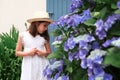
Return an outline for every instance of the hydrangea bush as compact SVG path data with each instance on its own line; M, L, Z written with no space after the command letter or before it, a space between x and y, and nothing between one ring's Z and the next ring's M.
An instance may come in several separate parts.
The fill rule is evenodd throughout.
M70 9L70 13L62 17L52 24L52 26L58 26L58 27L53 33L55 37L53 44L55 47L55 51L47 57L50 61L50 63L43 72L44 76L46 76L48 80L120 80L120 61L119 63L120 57L120 1L118 0L72 0L71 3Z

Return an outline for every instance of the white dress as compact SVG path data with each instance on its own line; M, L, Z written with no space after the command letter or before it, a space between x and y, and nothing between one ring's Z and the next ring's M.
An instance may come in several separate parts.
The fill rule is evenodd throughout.
M33 56L27 56L23 57L22 64L21 79L22 80L47 80L43 75L43 71L47 65L48 64L48 60L43 56L44 57L41 57L37 55ZM38 35L35 37L34 37L27 31L28 32L24 32L20 33L20 35L22 38L23 48L24 46L24 51L28 51L32 49L32 48L36 48L40 50L45 51L45 45L44 47L45 41L46 40L42 37Z

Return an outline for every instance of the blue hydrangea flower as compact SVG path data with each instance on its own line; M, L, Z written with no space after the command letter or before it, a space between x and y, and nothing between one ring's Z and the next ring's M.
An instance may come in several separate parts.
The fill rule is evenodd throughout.
M54 41L61 41L63 39L62 35L58 35L60 36L55 37Z
M117 6L120 10L120 1L117 2Z
M54 79L57 80L59 77L61 72L59 72L55 74Z
M74 58L77 60L81 59L79 57L79 51L76 51L75 54Z
M106 33L104 29L105 26L104 25L103 19L102 21L101 19L99 20L95 23L96 28L95 33L101 41L103 39L106 37Z
M93 74L93 70L89 68L87 70L88 76L92 76Z
M95 80L95 75L92 75L88 77L88 80Z
M86 49L87 49L88 45L88 43L82 40L79 42L79 48Z
M77 15L79 14L75 14L66 19L66 25L67 23L69 29L69 27L73 27L73 28L79 24L80 24L81 20L81 16Z
M96 75L94 80L112 80L112 76L109 74L103 73L105 74L102 74Z
M101 20L98 20L95 24L95 25L98 31L99 29L100 31L104 29L104 24L103 20L99 19Z
M43 71L43 75L48 77L48 78L52 75L52 71L49 67L49 65L47 65L45 69Z
M102 44L106 49L109 45L110 46L112 41L110 40L107 40Z
M96 30L95 32L99 39L102 40L107 36L105 31L103 30L98 31L100 30Z
M82 7L83 3L83 1L81 0L72 0L70 8L70 11L73 12L78 8Z
M112 75L108 74L104 74L104 79L102 80L112 80L113 79Z
M60 61L55 61L54 63L49 66L51 70L60 69L62 69L63 65L63 60L58 60Z
M73 40L75 43L79 43L80 41L91 42L95 40L96 39L92 36L88 34L83 34L85 35L81 35L74 38Z
M65 41L64 48L64 50L67 51L70 49L73 49L74 48L76 44L73 40L73 37L72 37L68 39L66 43Z
M86 59L82 59L81 62L80 66L84 69L88 68L87 67L87 60Z
M102 67L100 66L98 66L94 68L93 71L93 72L95 75L104 74L104 71Z
M107 20L106 20L104 24L105 28L104 26L105 31L108 31L112 26L115 22L116 18L113 16L109 16Z
M111 38L113 39L109 39L105 41L102 45L102 46L106 48L112 45L116 46L114 44L117 44L116 47L120 46L119 42L119 38L115 37ZM117 42L118 43L116 43L116 42Z
M120 48L120 38L117 39L112 41L111 40L111 45L115 46L119 48Z
M120 20L120 14L114 14L112 15L116 18L114 19Z
M65 75L61 76L57 79L55 80L69 80L69 77L67 76L63 76Z
M79 14L75 14L71 17L74 21L74 25L72 26L76 26L81 23L81 16L77 15Z
M74 58L75 54L76 53L69 53L69 61L71 61L72 62Z
M89 56L86 58L94 61L97 57L98 58L103 56L106 54L106 51L98 49L94 49L96 50L91 51ZM98 56L99 56L100 57L98 57Z
M101 48L98 42L97 43L96 41L92 43L91 48L94 49L100 49Z
M81 59L85 59L85 58L88 53L88 51L84 49L80 49L79 52L79 58Z
M87 20L91 18L91 13L89 9L85 10L84 10L82 14L80 15L82 15L81 18L81 23L83 23Z

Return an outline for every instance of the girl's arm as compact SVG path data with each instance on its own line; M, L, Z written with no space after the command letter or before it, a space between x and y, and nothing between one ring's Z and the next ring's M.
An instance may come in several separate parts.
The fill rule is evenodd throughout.
M27 52L23 52L22 49L22 38L23 37L19 36L16 46L16 56L23 56L21 57L26 56L33 56L37 50L35 48Z
M51 50L49 42L47 41L45 44L46 51L45 52L43 51L38 50L37 53L39 56L46 56L50 54L51 52Z

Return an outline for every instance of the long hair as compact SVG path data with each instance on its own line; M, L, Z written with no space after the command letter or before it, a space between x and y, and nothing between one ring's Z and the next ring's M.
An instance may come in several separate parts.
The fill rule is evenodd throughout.
M37 29L36 22L32 22L31 25L30 24L28 31L29 29L30 34L34 37L37 35L35 34L38 34L43 37L44 37L45 40L49 41L50 40L48 32L48 30L44 31L42 34L38 33ZM39 23L39 25L44 22L46 21L38 21Z

